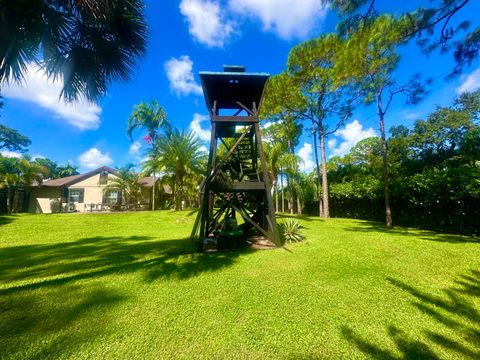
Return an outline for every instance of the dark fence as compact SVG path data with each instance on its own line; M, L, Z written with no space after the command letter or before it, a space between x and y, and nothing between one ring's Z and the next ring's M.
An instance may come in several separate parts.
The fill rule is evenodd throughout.
M413 205L407 199L401 198L393 198L391 206L394 225L398 225L445 232L472 235L480 235L480 198L464 198L457 200L439 202L435 204ZM383 222L385 221L385 214L384 201L382 198L372 199L361 199L339 198L334 197L330 199L330 217L349 218ZM303 210L305 214L318 216L318 202L310 202Z

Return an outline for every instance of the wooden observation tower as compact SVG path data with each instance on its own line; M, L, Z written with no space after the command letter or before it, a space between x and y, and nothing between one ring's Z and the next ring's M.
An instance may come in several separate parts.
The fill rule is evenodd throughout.
M277 245L281 245L271 194L270 180L266 171L266 164L259 124L259 109L261 105L265 87L269 77L268 73L247 73L244 66L224 66L224 72L199 72L207 107L211 120L211 138L206 178L201 187L201 207L192 231L192 237L198 241L199 248L203 250L208 242L218 242L218 248L230 248L238 246L248 237L254 236L267 238Z

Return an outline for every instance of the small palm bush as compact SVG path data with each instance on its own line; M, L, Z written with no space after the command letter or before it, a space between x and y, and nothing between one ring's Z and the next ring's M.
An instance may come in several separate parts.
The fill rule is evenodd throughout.
M294 218L287 218L281 223L279 225L280 234L284 241L284 242L289 243L300 242L304 240L305 236L303 232L304 227L300 224L298 220Z

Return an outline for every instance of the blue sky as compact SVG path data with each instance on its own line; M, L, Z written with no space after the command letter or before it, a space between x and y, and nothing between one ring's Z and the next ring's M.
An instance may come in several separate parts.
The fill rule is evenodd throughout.
M62 84L54 84L33 66L23 86L11 85L2 89L5 102L0 121L28 136L32 141L29 151L31 155L48 157L61 163L69 162L79 166L82 172L102 165L121 166L129 162L138 163L148 145L143 140L144 132L136 131L133 145L125 134L127 120L135 104L156 99L165 109L171 123L179 127L192 129L204 140L209 139L209 122L198 77L198 71L222 71L222 64L241 64L247 66L247 71L277 74L284 69L289 51L295 44L323 33L334 31L337 20L336 14L318 0L203 0L155 1L147 1L146 10L150 31L147 56L140 61L130 83L112 85L107 95L96 104L90 104L84 101L73 105L65 103L57 98ZM474 90L480 87L480 71L479 60L464 70L464 75L446 82L445 77L454 64L451 55L433 55L425 58L413 42L399 49L402 60L395 74L400 81L405 81L416 72L434 79L429 95L418 107L405 107L400 98L395 100L386 118L387 129L396 124L412 125L415 119L424 117L438 105L449 105L460 90ZM329 155L341 155L362 138L378 134L375 108L361 106L338 134L329 139ZM305 131L296 152L303 158L303 169L309 171L313 165L311 136ZM458 20L471 19L473 26L479 26L474 14L480 14L480 1L472 2L456 16ZM411 10L428 1L405 1ZM399 11L395 8L388 8L392 1L378 1L385 10Z

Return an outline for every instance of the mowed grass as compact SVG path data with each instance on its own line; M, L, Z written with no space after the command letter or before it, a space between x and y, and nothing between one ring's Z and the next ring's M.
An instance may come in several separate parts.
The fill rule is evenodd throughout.
M101 359L215 358L240 359L342 359L380 358L387 359L480 359L480 244L479 239L400 228L389 230L378 224L355 220L302 218L307 236L307 242L287 246L289 250L239 251L210 254L195 254L188 238L195 217L186 212L141 212L137 213L26 215L0 217L0 359L38 359L42 358Z

